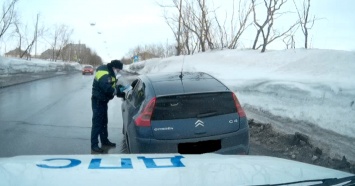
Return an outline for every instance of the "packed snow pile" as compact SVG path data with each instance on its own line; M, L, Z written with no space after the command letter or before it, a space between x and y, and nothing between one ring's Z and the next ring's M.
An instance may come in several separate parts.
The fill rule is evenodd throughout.
M355 131L355 52L331 50L309 49L294 49L296 50L270 51L263 53L252 50L231 50L213 51L187 56L178 56L162 59L153 59L135 63L127 67L128 70L132 70L141 74L163 72L190 71L201 71L206 72L221 80L228 86L237 93L240 102L247 108L269 113L273 115L299 121L305 121L316 125L324 129L330 130L343 135L354 137Z
M29 60L13 58L5 58L1 56L0 57L0 75L5 75L23 73L29 73L48 72L69 71L81 70L81 66L79 63L75 62L56 62L44 60L36 59Z

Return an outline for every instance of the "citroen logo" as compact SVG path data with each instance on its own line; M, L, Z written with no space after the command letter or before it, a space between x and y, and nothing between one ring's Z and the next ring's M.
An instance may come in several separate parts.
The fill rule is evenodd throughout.
M197 120L195 123L195 127L201 126L204 127L204 122L200 120Z

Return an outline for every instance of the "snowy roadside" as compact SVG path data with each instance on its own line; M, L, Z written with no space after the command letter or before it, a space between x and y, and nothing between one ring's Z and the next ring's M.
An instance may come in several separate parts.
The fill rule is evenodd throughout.
M344 156L350 161L355 162L355 149L353 148L355 140L354 135L355 131L354 128L348 127L354 120L354 116L355 106L352 104L354 100L354 90L347 90L335 91L328 86L319 83L315 84L310 83L279 81L254 80L241 82L236 85L229 86L237 93L247 114L248 118L253 119L257 122L272 124L274 129L280 132L288 134L293 134L297 132L307 135L312 143L334 158L341 158Z
M73 73L78 73L81 69L81 65L76 62L54 62L45 60L35 59L30 60L30 61L22 59L12 58L5 58L0 55L0 88L2 88L14 85L28 82L40 79L48 78Z
M312 136L306 135L302 133L297 132L293 133L287 132L288 133L282 132L275 127L275 123L259 123L252 119L249 119L250 135L250 155L259 155L276 157L293 160L320 166L339 170L355 174L355 162L349 161L349 156L335 157L331 155L328 151L319 146L321 144L312 140ZM246 111L248 115L248 108Z

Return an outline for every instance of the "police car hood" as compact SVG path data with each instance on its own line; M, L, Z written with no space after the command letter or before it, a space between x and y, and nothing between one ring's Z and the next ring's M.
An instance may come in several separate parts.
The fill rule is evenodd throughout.
M59 155L37 156L19 156L7 158L0 158L0 186L14 185L18 186L23 185L42 185L46 186L51 185L101 185L162 185L166 186L171 185L234 185L250 185L273 184L298 181L331 178L340 178L352 176L352 174L322 167L284 159L262 156L248 156L208 154L196 155L164 154L121 154L113 155L110 154L106 155Z

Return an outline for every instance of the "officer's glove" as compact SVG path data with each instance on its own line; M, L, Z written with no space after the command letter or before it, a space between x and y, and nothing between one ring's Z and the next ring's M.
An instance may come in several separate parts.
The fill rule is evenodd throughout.
M121 92L125 91L124 90L124 86L122 85L117 85L116 88L118 90Z
M118 97L125 98L125 92L123 92L125 89L125 87L121 85L117 85L116 88L117 91L115 95Z
M119 85L117 86L120 91L123 92L132 86L130 85L125 85L127 86Z

